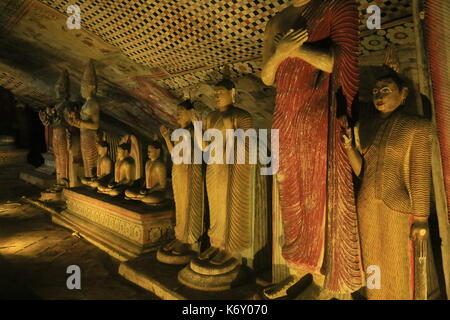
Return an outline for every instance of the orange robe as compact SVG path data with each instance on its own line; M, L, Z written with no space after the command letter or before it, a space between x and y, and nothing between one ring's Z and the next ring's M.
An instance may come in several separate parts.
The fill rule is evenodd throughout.
M290 266L298 269L315 273L326 273L326 286L329 290L342 293L356 291L362 284L362 272L356 210L352 184L352 172L340 136L340 128L336 119L336 104L330 94L342 90L348 115L358 84L358 12L356 2L349 0L313 0L305 5L299 16L299 22L306 25L309 35L308 42L322 42L333 48L334 58L334 68L332 74L326 74L299 58L288 58L281 63L276 74L277 95L272 128L279 129L280 145L279 155L280 167L277 178L279 185L280 204L284 230L283 256Z

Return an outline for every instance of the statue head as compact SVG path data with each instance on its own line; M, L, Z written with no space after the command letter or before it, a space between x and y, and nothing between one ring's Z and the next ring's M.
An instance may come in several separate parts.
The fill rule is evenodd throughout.
M92 97L96 94L97 88L97 79L95 70L92 59L90 60L86 69L85 70L81 84L81 94L84 99L88 99Z
M69 75L67 71L68 70L63 70L55 86L55 90L57 99L68 99L70 96L70 84Z
M236 92L235 85L231 80L227 79L224 79L215 84L215 91L216 105L219 110L224 110L235 102L235 96Z
M391 70L390 69L389 73L377 79L375 86L373 89L373 102L375 107L382 115L387 116L389 115L399 107L405 103L409 91L404 82L395 71Z
M102 157L108 154L109 144L107 142L102 140L97 142L97 148L99 156Z
M177 114L177 121L180 127L183 128L187 127L191 122L191 113L194 108L193 104L190 100L186 100L179 104L178 103Z
M148 158L152 160L153 161L159 158L161 154L162 145L161 144L158 140L156 140L149 143L147 151L148 153Z
M131 149L131 143L129 142L123 142L125 143L121 143L117 148L117 156L119 160L122 160L128 157L130 153Z

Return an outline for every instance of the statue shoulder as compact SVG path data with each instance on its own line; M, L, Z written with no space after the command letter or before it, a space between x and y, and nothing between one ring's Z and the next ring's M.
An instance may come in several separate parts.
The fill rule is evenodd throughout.
M155 169L162 170L166 170L166 164L160 159L156 159L153 165L154 170Z
M247 111L243 109L236 107L234 107L233 111L233 115L236 121L248 121L252 122L253 120L252 115Z
M124 159L123 160L123 164L129 166L133 166L135 165L135 161L133 157L129 156Z
M236 116L245 118L246 117L250 117L250 118L252 117L250 113L247 111L243 109L238 107L234 107L233 111Z
M426 118L422 117L422 116L405 113L402 113L399 118L402 123L402 125L406 127L409 130L420 130L418 131L429 130L431 133L431 121Z

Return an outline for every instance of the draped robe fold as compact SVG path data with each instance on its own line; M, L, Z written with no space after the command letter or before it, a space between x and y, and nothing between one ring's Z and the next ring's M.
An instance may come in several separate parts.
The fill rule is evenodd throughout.
M316 273L325 273L326 277L325 287L329 290L342 293L356 291L362 284L363 280L357 219L352 182L352 172L340 137L341 133L336 114L336 103L334 97L338 89L342 90L348 116L358 85L358 10L354 1L340 0L321 1L313 0L306 5L299 19L307 27L309 35L308 42L319 42L330 43L333 49L334 63L332 74L324 73L299 58L288 58L283 61L276 72L277 95L272 128L279 129L280 145L279 155L280 168L276 178L279 186L279 197L284 233L284 242L282 253L289 266L295 269Z

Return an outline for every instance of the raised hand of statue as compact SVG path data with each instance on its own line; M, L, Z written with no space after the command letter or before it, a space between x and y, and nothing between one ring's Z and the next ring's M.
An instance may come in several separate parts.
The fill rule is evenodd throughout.
M68 112L66 121L71 125L79 128L80 126L80 121L79 114L75 113L77 112L69 111L71 112Z
M349 125L347 116L343 116L339 117L338 122L340 126L343 140L345 148L350 149L348 148L352 148L352 144L353 138L352 128Z
M50 121L48 115L45 110L40 110L39 113L39 117L43 125L46 126L50 125Z
M283 57L287 57L295 50L302 46L308 39L308 33L307 29L299 29L297 30L291 29L279 40L274 39L278 42L276 53L277 55Z
M166 127L163 125L161 125L160 128L160 132L164 139L169 140L170 140L170 130Z
M192 123L194 123L196 121L202 121L202 117L201 114L197 113L199 112L193 111L191 117Z

